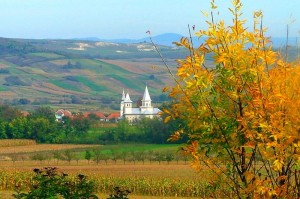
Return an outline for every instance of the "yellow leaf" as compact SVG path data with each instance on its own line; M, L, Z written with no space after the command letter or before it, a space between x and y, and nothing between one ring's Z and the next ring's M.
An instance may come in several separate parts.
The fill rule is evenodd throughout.
M167 92L169 89L169 87L164 87L162 91L163 92Z
M293 147L299 148L300 146L300 141L299 141L293 145L295 146Z
M278 171L281 171L282 167L284 164L284 162L282 160L276 159L273 163L274 168Z
M170 139L169 137L167 141L176 141L180 139L181 135L183 132L184 131L176 131L175 133L170 136Z
M164 119L164 123L166 123L170 121L171 117L172 116L168 116Z

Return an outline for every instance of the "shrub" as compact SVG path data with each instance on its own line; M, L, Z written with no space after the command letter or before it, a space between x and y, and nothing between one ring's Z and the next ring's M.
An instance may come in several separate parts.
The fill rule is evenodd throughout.
M130 199L127 197L129 193L132 193L128 190L121 190L120 187L115 187L114 189L115 193L114 194L110 194L109 198L106 199Z
M16 186L16 193L12 196L17 199L34 199L39 198L56 199L60 198L71 199L99 199L94 193L96 187L94 182L90 180L85 176L81 174L77 175L74 179L70 178L67 174L58 172L56 167L46 167L43 169L34 169L35 175L32 180L30 185L30 189L28 193L24 193L20 191L18 186Z

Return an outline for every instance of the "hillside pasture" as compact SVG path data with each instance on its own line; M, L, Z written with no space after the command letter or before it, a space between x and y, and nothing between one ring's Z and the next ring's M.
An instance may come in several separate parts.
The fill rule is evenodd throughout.
M57 59L64 58L64 56L54 53L47 53L43 52L40 52L36 53L30 53L29 55L37 56L46 58L51 59Z
M155 70L153 67L154 64L150 62L131 61L129 60L107 60L101 59L101 61L107 63L119 66L126 70L127 70L133 73L144 74L145 74L156 72L160 72Z

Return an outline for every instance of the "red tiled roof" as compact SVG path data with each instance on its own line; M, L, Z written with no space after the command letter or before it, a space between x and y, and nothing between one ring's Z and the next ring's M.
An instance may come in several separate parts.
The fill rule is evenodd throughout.
M120 117L120 113L110 113L112 114L108 115L107 119L118 119Z
M83 112L83 114L81 114L85 117L88 117L90 113L91 112Z
M84 117L87 117L92 114L97 116L99 118L106 118L106 117L103 113L99 112L85 112L83 113Z
M55 112L57 113L54 113L58 115L62 115L62 114L67 117L71 117L72 115L72 113L70 111L61 109Z

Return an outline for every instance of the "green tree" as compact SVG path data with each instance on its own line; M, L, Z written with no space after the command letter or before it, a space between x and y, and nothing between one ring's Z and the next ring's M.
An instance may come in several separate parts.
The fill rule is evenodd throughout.
M16 118L21 117L22 115L21 111L16 108L6 105L0 105L0 118L4 121L10 122L11 121Z
M3 121L0 117L0 139L4 139L8 138L6 129L7 123L8 122Z
M89 128L90 128L90 124L89 120L82 115L79 115L77 116L71 120L71 125L73 126L75 135L82 135L88 132Z
M125 165L127 160L128 160L128 152L127 151L123 151L122 153L121 151L120 157L123 161L124 166Z
M110 159L109 155L107 154L102 151L101 152L101 160L103 160L107 166L108 163L109 158Z
M150 118L144 118L137 123L137 127L144 136L144 138L145 142L152 143L161 144L166 143L168 138L171 134L171 132L170 130L166 128L166 126L163 122L163 121L158 118L148 119Z
M73 153L71 150L66 150L64 151L64 155L65 161L66 159L69 163L70 166L71 162L75 157L74 151Z
M131 155L133 155L135 160L138 161L142 161L144 165L146 157L146 152L144 151L136 151Z
M67 136L71 136L74 132L74 128L73 128L71 123L71 119L68 117L63 116L62 121L60 124L62 128L63 128L65 133Z
M20 139L24 138L28 139L31 138L31 131L29 122L27 118L25 117L18 117L14 119L8 124L6 131L9 138Z
M63 160L63 157L61 152L59 151L53 151L52 154L54 159L56 159L56 163L58 164L59 160Z
M31 158L33 159L31 160L36 160L40 161L40 163L41 165L43 161L47 159L46 155L45 155L42 153L37 153L33 154Z
M92 157L92 154L90 150L86 150L85 153L85 158L88 162L88 164L89 164Z
M61 141L64 137L63 132L57 125L58 125L57 122L55 122L51 123L48 119L44 118L32 118L29 123L31 131L31 138L37 140L38 142L45 143L57 143Z
M148 150L147 153L147 157L151 165L152 161L156 160L155 159L154 154L154 151L152 150Z
M30 118L43 118L47 119L51 123L55 122L55 112L49 107L41 106L36 109L31 113L30 114Z
M157 152L154 152L153 156L154 154L154 156L153 160L157 161L160 165L161 163L161 162L165 160L165 157L163 153L159 151L155 151Z
M116 165L118 159L120 159L120 153L118 151L112 150L111 151L111 160L113 160Z
M175 158L173 153L169 152L168 151L165 155L165 160L166 160L168 164L172 161L175 159L173 158Z
M102 153L101 155L101 150L99 149L95 149L94 152L94 160L98 166L99 162L100 164L101 157Z

